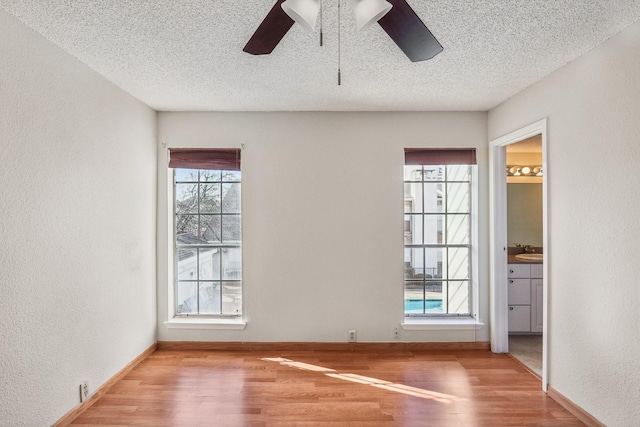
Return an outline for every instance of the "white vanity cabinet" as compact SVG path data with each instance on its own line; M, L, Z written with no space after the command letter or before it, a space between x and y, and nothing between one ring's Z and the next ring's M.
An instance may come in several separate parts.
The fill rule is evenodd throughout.
M534 264L520 263L518 264L508 264L508 298L509 310L508 314L509 332L518 333L537 333L542 332L542 264Z

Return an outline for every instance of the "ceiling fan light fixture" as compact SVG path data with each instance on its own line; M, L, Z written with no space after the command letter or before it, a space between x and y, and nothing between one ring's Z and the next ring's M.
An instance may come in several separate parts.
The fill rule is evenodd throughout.
M301 25L306 29L311 31L315 31L316 22L320 8L320 0L288 0L280 4L285 13L297 23Z
M392 4L385 0L351 0L353 7L358 31L364 31L388 13L392 9Z

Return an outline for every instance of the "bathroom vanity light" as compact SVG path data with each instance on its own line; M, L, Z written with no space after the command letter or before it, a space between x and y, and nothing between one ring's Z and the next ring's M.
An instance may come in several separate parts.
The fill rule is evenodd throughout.
M527 166L507 165L506 170L506 176L536 176L541 177L543 176L542 167L540 166Z

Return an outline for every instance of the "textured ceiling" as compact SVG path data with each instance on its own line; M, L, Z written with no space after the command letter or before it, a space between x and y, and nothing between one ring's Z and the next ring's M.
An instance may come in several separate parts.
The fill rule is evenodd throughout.
M411 63L378 24L363 33L356 32L350 1L341 0L342 21L340 26L342 85L337 85L338 49L338 0L323 0L324 47L319 46L317 33L306 32L296 23L270 56L253 56L241 50L276 0L263 0L0 0L1 7L123 89L155 109L162 111L383 111L488 110L640 19L640 0L407 0L444 47L444 51L430 61Z

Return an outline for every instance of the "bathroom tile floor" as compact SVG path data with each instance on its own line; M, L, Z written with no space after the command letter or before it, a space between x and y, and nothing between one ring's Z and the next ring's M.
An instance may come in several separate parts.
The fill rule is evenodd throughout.
M542 335L511 335L509 338L509 353L540 376L542 371Z

